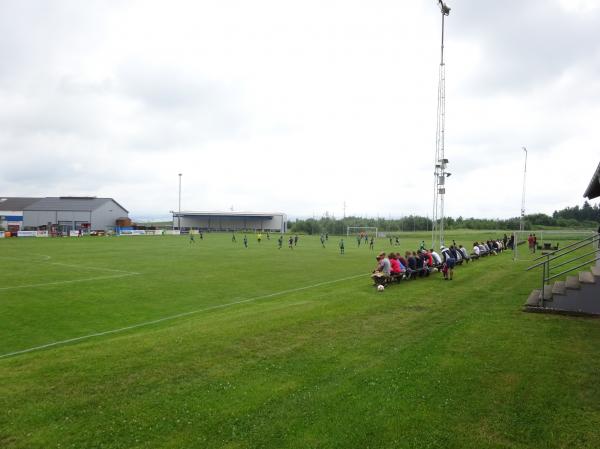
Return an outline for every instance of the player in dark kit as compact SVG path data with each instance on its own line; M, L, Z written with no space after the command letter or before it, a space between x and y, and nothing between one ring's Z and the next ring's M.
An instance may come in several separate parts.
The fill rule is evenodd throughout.
M288 242L289 248L292 249L293 249L293 244L294 240L292 236L290 236Z
M247 249L248 246L248 242L247 237L248 236L244 235L244 240L243 238L244 245Z
M280 235L279 239L278 240L278 249L281 249L282 247L283 239L283 235Z
M339 245L340 250L340 254L345 254L345 248L344 241L345 240L341 239Z

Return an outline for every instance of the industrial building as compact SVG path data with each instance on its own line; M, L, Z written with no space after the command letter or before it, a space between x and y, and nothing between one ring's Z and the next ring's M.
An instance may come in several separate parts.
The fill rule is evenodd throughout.
M286 233L287 229L287 216L282 213L242 212L218 212L170 211L173 215L173 227L183 229L194 229L216 231L226 231L257 230Z
M81 229L100 230L108 230L114 228L117 220L128 216L128 211L112 198L80 197L13 198L6 198L0 197L0 226L11 231L45 229L50 230L55 229L64 232Z

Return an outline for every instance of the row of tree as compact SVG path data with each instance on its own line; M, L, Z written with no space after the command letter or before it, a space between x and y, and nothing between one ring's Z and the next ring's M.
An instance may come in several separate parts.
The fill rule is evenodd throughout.
M368 218L352 216L338 219L332 216L327 215L320 218L298 219L290 223L290 230L295 233L314 234L328 233L341 235L346 233L348 227L354 226L377 227L379 231L388 232L427 231L432 229L432 220L427 217L412 215L400 218ZM591 206L586 200L583 206L568 207L554 212L552 216L541 213L526 215L524 223L525 230L533 230L547 227L570 228L596 228L600 219L600 209L598 205ZM519 217L504 219L455 218L447 216L444 223L445 229L463 229L484 230L488 229L505 230L520 230L520 221Z

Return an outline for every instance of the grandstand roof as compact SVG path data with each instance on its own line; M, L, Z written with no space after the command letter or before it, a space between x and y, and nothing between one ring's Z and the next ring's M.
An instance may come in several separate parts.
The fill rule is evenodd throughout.
M267 213L263 212L245 212L229 211L225 212L219 211L180 211L182 212L174 211L170 212L175 216L185 216L183 215L191 216L189 215L198 216L217 216L232 217L232 216L239 217L271 217L275 216L286 215L284 213L280 212Z
M595 198L600 197L600 162L583 196L591 200Z
M39 200L41 198L23 197L0 197L0 210L7 211L21 211L31 204Z

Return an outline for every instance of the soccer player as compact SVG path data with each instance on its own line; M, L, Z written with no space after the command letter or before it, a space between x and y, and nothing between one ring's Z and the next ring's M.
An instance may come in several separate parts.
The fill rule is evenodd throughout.
M248 245L248 242L246 234L244 236L243 243L244 241L244 245L247 249Z
M291 236L290 236L288 241L289 249L293 249L294 238Z
M320 239L322 247L325 248L325 238L323 234L321 234Z
M262 233L259 233L257 236L258 243L260 244L262 239Z
M190 238L189 240L190 244L195 243L194 235L190 232L189 236Z
M279 239L278 240L278 249L281 249L282 247L283 239L283 235L280 235Z
M200 239L203 240L203 233L200 229L199 233Z
M357 244L359 248L361 243L362 237L359 235L361 234L357 235Z
M236 242L236 238L235 233L232 233L232 237L231 241L235 243Z
M298 235L295 235L294 238L294 246L297 246L298 240Z
M339 243L340 253L341 254L345 254L345 249L344 242L343 238L342 238Z
M372 235L371 237L369 246L370 250L373 250L374 248L374 238Z

